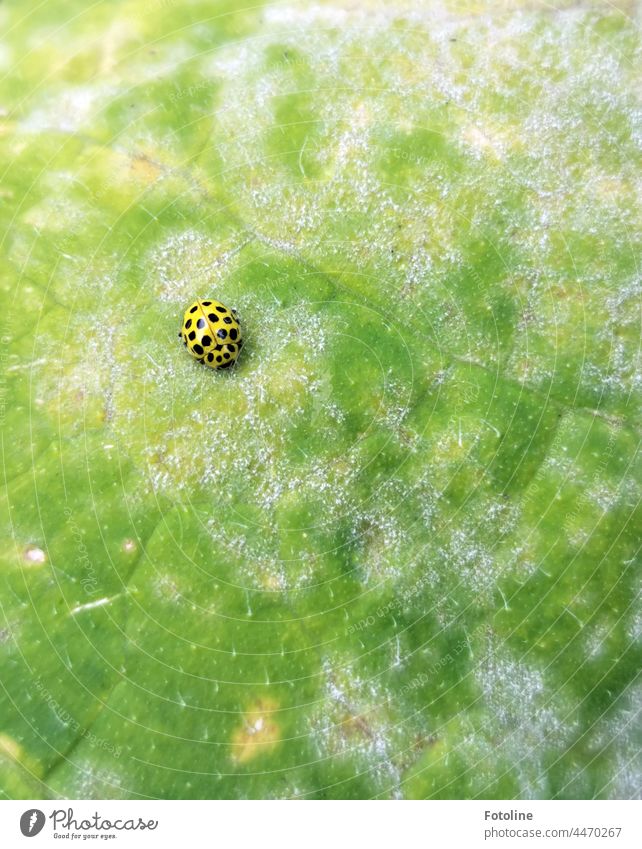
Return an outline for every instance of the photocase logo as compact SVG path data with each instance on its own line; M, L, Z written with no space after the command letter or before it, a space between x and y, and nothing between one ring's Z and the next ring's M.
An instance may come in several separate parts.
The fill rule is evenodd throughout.
M27 837L32 837L38 834L42 829L45 823L45 815L40 809L29 809L22 814L20 821L20 828L23 835Z
M55 837L62 838L81 838L86 839L94 837L117 836L112 832L151 831L155 830L159 824L158 820L139 817L119 818L112 820L104 817L96 811L90 815L80 819L75 817L73 808L53 810L48 817L51 821L51 826ZM44 826L47 818L41 809L27 809L20 818L20 830L25 837L32 837L40 833ZM95 832L106 832L111 833L99 835Z

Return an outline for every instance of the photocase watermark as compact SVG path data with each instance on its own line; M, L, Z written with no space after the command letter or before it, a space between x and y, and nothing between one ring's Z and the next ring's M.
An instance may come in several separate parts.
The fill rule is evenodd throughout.
M193 98L200 93L208 91L214 92L214 81L204 79L191 85L183 87L176 87L174 91L169 95L169 104L174 105L186 98ZM163 107L166 110L170 109L170 105L164 102Z
M23 813L20 820L20 830L25 837L33 837L40 833L40 832L44 826L46 819L45 815L40 809L29 809Z
M434 161L434 157L428 155L420 154L414 151L396 147L389 147L388 150L392 157L400 161L419 166L427 165L432 161ZM442 136L442 134L435 132L435 136Z
M28 809L20 816L20 832L26 837L33 837L40 833L49 818L54 838L59 838L75 840L83 840L101 838L113 838L118 835L113 832L154 831L158 827L159 821L151 818L135 817L109 819L104 817L96 811L88 817L76 818L74 808L54 809L47 817L41 809Z
M58 720L63 724L85 739L92 745L110 752L115 758L119 758L122 753L122 748L114 745L96 735L77 721L54 697L40 679L36 679L34 686L42 698L54 713Z
M70 508L66 507L64 513L75 541L78 553L75 561L78 566L83 572L83 576L80 583L87 595L92 595L98 590L98 579L83 539L83 532L73 518L73 512Z
M155 830L158 826L158 820L151 819L145 820L141 817L124 819L119 818L114 820L103 818L97 811L90 818L76 819L73 808L66 809L55 809L48 817L52 821L53 831L66 831L70 834L72 839L79 839L86 836L76 833L96 831L100 832L121 831L134 831Z

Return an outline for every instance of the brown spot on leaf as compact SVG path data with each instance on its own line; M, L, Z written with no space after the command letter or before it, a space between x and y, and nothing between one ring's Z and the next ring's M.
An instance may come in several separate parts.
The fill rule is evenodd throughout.
M339 728L341 735L348 740L358 738L363 738L371 740L375 737L364 715L359 715L347 714L342 719Z

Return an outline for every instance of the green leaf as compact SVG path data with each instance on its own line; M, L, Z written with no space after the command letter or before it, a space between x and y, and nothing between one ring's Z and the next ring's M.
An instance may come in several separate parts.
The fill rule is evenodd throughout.
M640 467L638 114L635 110L637 30L623 11L600 4L573 11L530 3L446 3L439 15L405 0L382 6L302 2L238 8L232 1L102 4L9 1L0 6L0 300L2 467L0 788L9 798L534 798L626 798L638 793L639 609ZM219 374L190 360L176 336L186 304L207 294L239 309L246 343L235 369Z

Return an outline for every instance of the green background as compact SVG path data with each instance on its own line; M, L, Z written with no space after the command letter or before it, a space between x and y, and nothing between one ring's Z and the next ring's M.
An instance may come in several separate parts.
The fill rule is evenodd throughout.
M6 798L145 798L551 798L629 797L639 795L640 540L640 148L638 3L290 2L263 4L161 0L100 3L10 0L0 4L0 335L3 492L0 531L0 785ZM239 310L247 343L236 370L219 375L192 362L176 338L183 310L195 298L212 296Z

